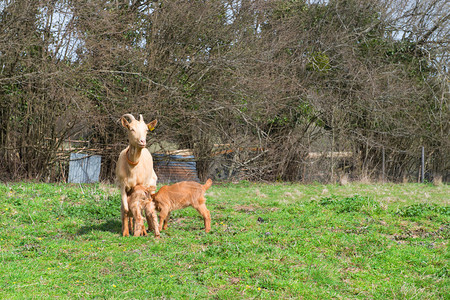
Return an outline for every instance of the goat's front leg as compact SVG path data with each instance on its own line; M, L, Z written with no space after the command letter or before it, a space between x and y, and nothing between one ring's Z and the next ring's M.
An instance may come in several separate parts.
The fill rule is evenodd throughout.
M146 225L142 224L142 234L143 236L147 236L147 232L145 228L145 226Z
M134 212L136 213L134 219L134 236L139 236L143 235L142 229L144 228L143 220L142 216L138 216L137 213L140 213L140 211L138 212Z
M121 187L120 191L121 193L121 204L123 209L125 213L127 213L129 212L128 201L128 197L127 193L125 189L125 187Z
M128 203L128 197L124 187L121 187L121 197L122 201L121 206L121 212L122 228L122 232L123 236L129 236L129 225L128 216L129 212Z
M158 238L160 237L160 231L156 212L155 205L153 201L149 201L146 205L145 211L148 224L149 232L150 230L154 231L155 237Z
M121 210L122 228L122 234L124 237L128 237L129 235L129 217L128 213L125 213L122 205Z

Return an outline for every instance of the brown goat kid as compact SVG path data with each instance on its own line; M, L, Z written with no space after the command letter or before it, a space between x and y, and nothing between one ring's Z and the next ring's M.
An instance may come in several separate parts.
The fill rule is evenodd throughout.
M133 236L147 236L147 232L144 225L144 219L142 215L142 211L144 207L148 205L154 208L148 208L155 212L154 204L149 202L152 202L150 197L151 193L155 191L157 187L152 187L148 188L141 185L136 185L128 194L128 204L129 210L127 214L125 215L124 222L129 225L129 228L133 228ZM146 219L148 219L150 229L151 228L155 228L158 224L154 224L154 219L150 217ZM122 233L125 236L129 236L128 228L127 226L127 231ZM155 235L156 238L159 238L159 231Z
M197 210L202 216L204 220L205 231L209 232L211 228L211 220L210 213L205 204L206 200L204 196L205 191L209 189L212 184L212 180L208 179L204 185L191 181L187 181L179 182L169 186L162 186L157 193L151 195L153 201L145 206L146 215L149 216L151 215L146 213L151 211L150 203L154 203L156 210L160 211L159 218L159 231L161 231L164 223L164 229L167 229L168 219L171 211L191 206ZM150 220L148 220L149 226L151 225Z

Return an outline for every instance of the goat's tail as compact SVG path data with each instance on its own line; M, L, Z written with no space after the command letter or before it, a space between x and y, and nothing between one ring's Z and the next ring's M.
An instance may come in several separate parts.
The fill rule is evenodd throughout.
M208 190L212 185L212 183L213 183L211 179L208 179L202 187L204 191Z

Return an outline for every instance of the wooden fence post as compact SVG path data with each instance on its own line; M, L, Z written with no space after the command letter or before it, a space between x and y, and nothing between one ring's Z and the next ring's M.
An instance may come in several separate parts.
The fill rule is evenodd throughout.
M383 146L382 151L382 182L385 182L385 149Z
M424 181L425 169L425 159L424 146L422 146L421 149L421 183L424 183L425 179Z

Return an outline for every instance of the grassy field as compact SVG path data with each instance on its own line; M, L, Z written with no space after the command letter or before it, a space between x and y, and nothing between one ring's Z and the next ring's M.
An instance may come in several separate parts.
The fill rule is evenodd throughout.
M212 231L208 235L203 232L203 221L196 211L190 208L172 213L168 231L162 232L160 241L150 237L120 237L120 197L117 189L108 185L78 185L27 183L0 184L0 299L48 298L107 298L126 299L158 298L281 299L450 299L449 239L450 235L450 187L415 184L394 185L390 184L376 185L357 184L345 185L256 184L243 182L238 184L215 184L206 194L212 218Z

